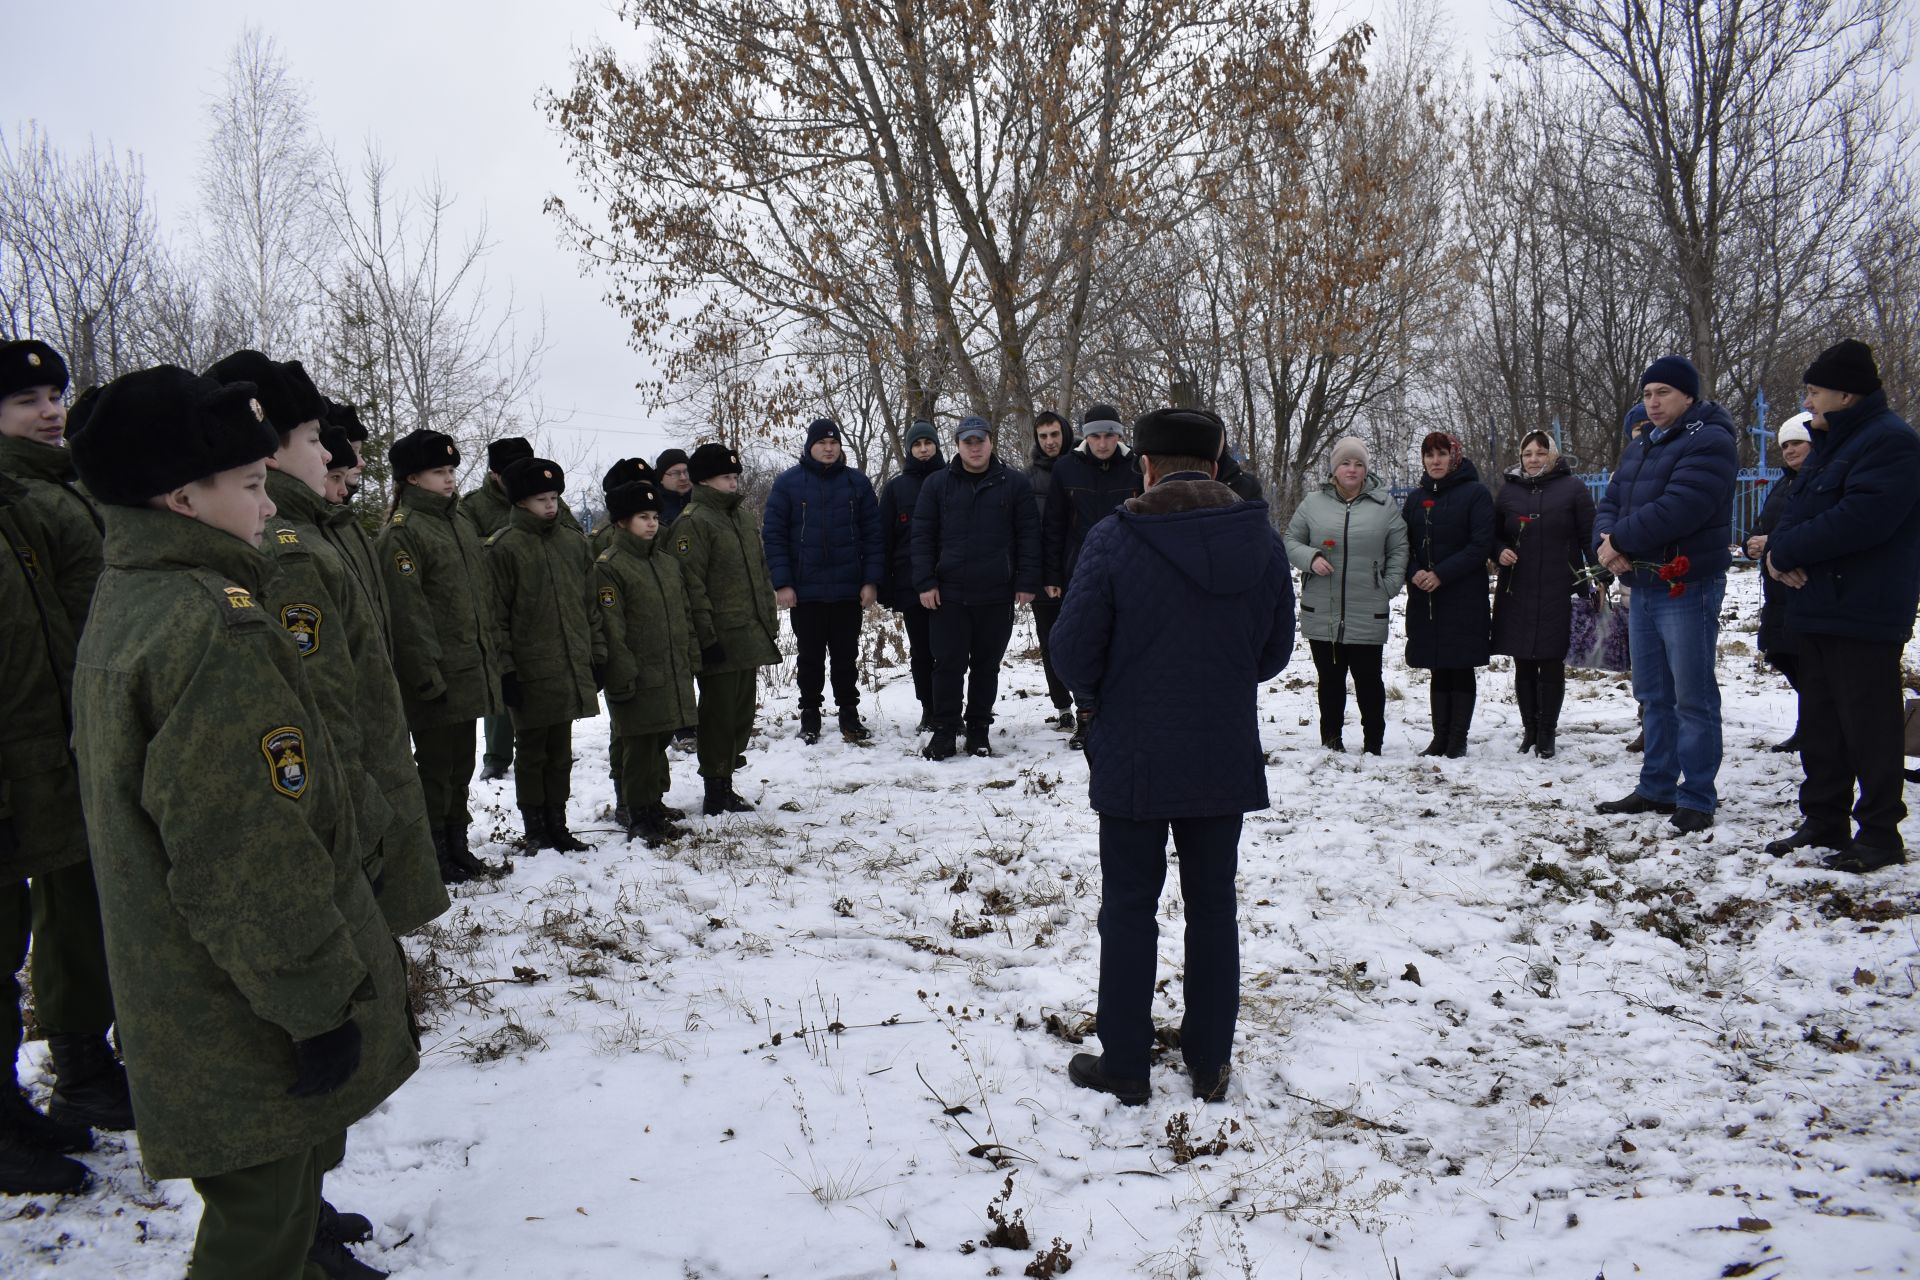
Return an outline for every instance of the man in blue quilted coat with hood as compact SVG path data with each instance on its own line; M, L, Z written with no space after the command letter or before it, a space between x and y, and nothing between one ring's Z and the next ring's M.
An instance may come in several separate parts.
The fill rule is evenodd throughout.
M1134 428L1146 489L1088 531L1054 635L1055 668L1091 718L1086 739L1092 807L1099 813L1102 872L1098 1030L1104 1053L1075 1055L1068 1067L1073 1082L1137 1106L1148 1101L1158 901L1165 880L1168 831L1178 854L1186 920L1182 1050L1193 1096L1211 1102L1226 1092L1238 1007L1237 854L1243 814L1269 806L1256 706L1257 686L1284 669L1294 643L1294 597L1287 556L1263 501L1245 501L1215 478L1225 433L1218 417L1196 409L1162 409L1141 418Z

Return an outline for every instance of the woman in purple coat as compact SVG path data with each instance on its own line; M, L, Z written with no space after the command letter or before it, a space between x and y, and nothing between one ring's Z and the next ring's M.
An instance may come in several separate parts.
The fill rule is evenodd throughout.
M1522 439L1519 463L1507 472L1494 504L1498 571L1492 628L1492 652L1515 658L1515 694L1524 730L1520 751L1536 750L1545 759L1555 755L1557 724L1565 692L1565 660L1570 638L1570 602L1576 573L1591 560L1594 503L1585 483L1573 475L1546 432L1534 429Z

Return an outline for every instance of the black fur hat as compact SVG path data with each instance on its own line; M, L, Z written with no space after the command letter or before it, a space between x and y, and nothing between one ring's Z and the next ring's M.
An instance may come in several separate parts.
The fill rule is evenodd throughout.
M1155 410L1138 419L1134 428L1135 451L1148 457L1187 457L1214 460L1219 458L1225 442L1225 429L1222 420L1211 412L1199 409L1170 407Z
M328 471L351 469L356 463L356 456L353 445L342 428L330 424L322 426L319 443L328 451Z
M95 500L114 505L135 506L189 483L272 456L281 444L251 383L238 381L224 385L176 366L164 365L121 376L101 390L84 432L71 442L71 455L82 480Z
M565 476L561 468L550 460L528 457L512 463L502 475L502 481L509 500L515 503L534 496L550 492L560 494L565 491Z
M732 449L722 443L707 443L695 448L688 462L689 476L696 483L725 474L741 474L742 467L738 454Z
M225 357L207 369L207 377L224 385L241 382L251 383L269 421L283 439L304 422L325 420L327 404L299 361L275 361L258 351L243 349Z
M643 481L633 481L616 486L606 492L608 517L615 522L623 521L636 514L647 511L660 512L661 506L657 492L651 484Z
M68 443L85 428L97 403L102 387L96 383L83 389L69 406L64 433Z
M355 443L365 442L369 437L369 431L362 422L354 405L328 399L325 422L344 431L348 440Z
M609 494L618 487L637 482L652 482L655 472L645 458L633 457L618 459L603 477L603 493Z
M491 442L487 447L488 470L504 477L507 468L515 462L534 457L534 451L530 442L522 437L502 437Z
M36 339L21 339L0 344L0 399L40 386L52 386L58 394L64 394L69 385L69 372L65 361L54 348Z
M401 480L418 473L444 466L458 466L461 457L451 436L428 429L417 429L398 439L388 448L388 457L395 478Z

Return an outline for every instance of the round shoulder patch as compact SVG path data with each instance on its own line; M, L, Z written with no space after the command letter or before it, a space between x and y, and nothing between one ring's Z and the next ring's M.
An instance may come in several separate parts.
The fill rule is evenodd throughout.
M610 585L604 585L599 588L598 597L599 604L604 608L611 609L616 608L617 600L615 589Z
M675 541L675 549L677 553L682 556L686 556L690 550L690 540L688 536L682 535Z
M404 576L413 576L417 570L414 560L407 551L402 550L395 553L394 562L396 570Z

